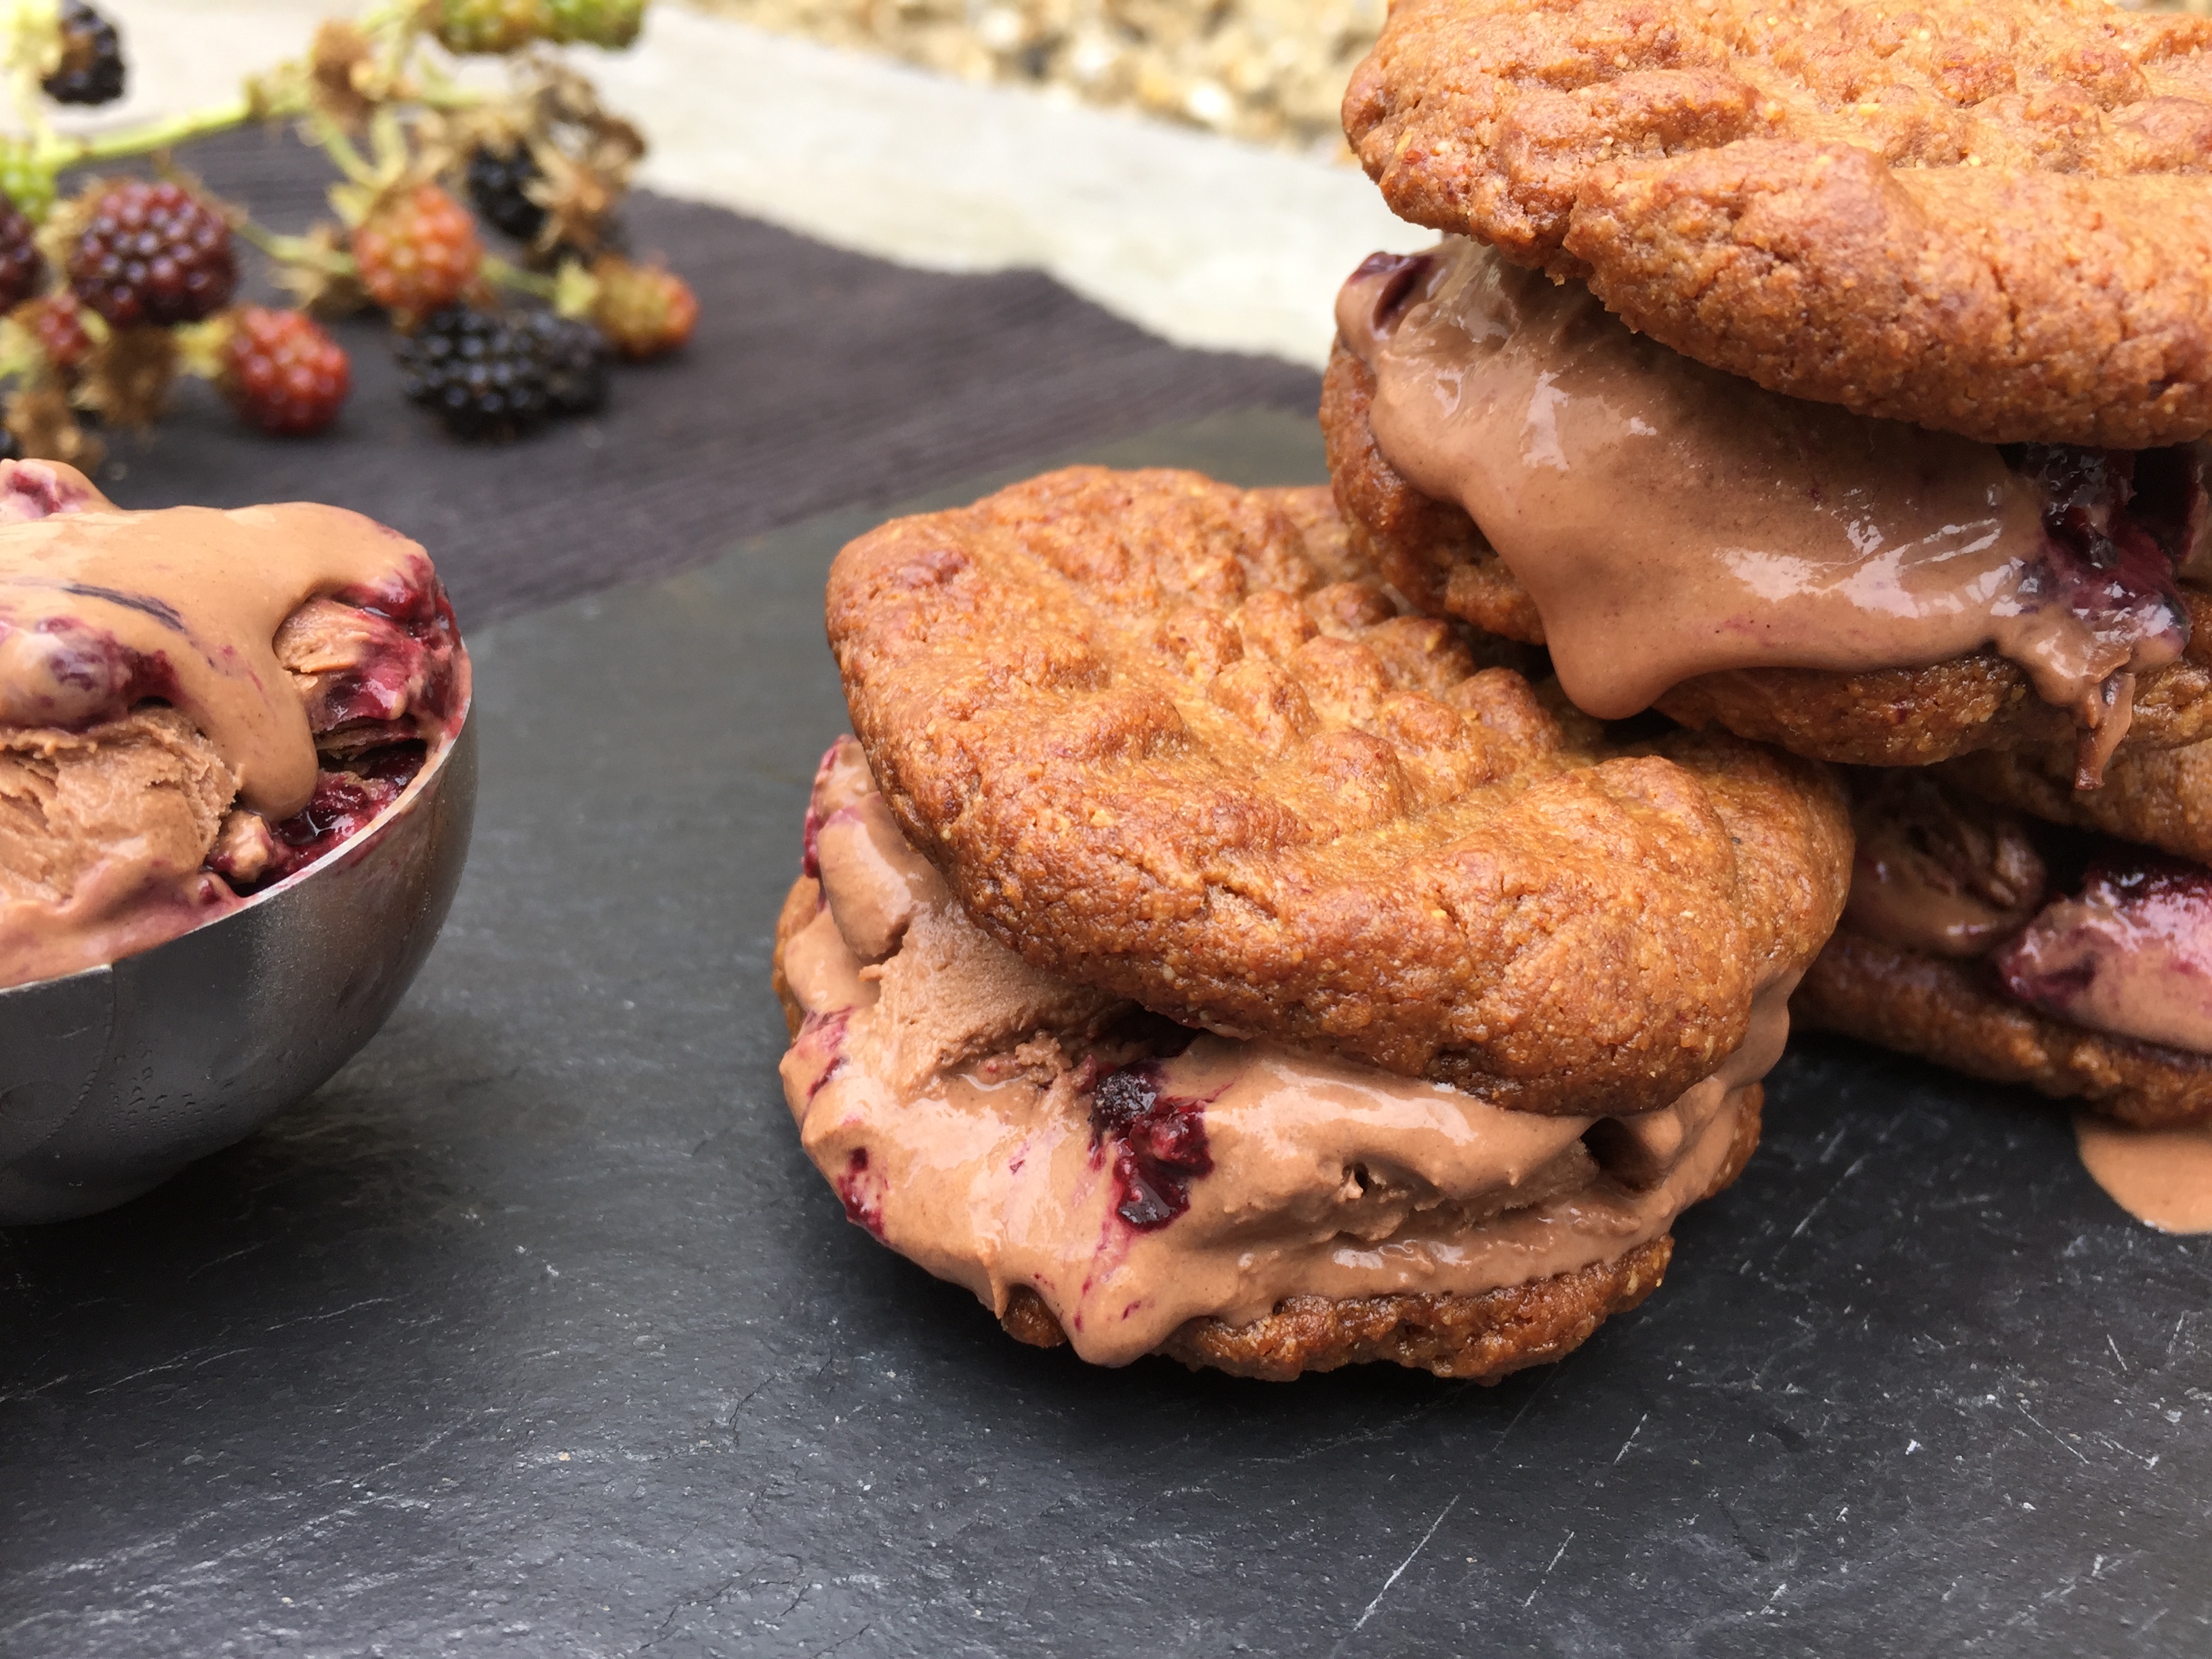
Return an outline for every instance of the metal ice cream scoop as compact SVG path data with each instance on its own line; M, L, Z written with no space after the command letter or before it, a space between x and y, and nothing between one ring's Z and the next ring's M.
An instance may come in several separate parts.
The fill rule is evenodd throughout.
M381 1027L428 954L452 901L468 850L476 792L477 746L471 717L437 750L400 798L372 824L314 865L256 895L223 918L112 964L0 991L0 1225L66 1219L104 1210L146 1192L194 1160L240 1139L323 1084Z

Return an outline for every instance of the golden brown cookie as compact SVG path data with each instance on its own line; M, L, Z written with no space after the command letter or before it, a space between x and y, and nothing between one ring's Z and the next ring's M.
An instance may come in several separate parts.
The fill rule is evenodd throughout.
M2139 448L2187 440L2212 426L2212 17L2126 13L2097 0L1925 0L1902 10L1820 0L1778 9L1745 0L1692 5L1681 0L1401 0L1344 100L1346 136L1400 217L1492 242L1517 262L1583 280L1631 325L1689 356L1778 391L1995 441L2043 441Z
M2073 747L1977 754L1948 763L1940 769L1945 779L1970 793L2057 823L2098 830L2206 865L2212 865L2212 742L2155 750L2122 750L2107 770L2103 787L2093 792L2076 792L2072 787Z
M1673 1251L1669 1234L1610 1261L1531 1284L1470 1295L1412 1294L1335 1300L1311 1296L1287 1297L1272 1314L1237 1327L1213 1318L1194 1320L1179 1328L1158 1352L1189 1366L1275 1382L1361 1362L1388 1361L1444 1376L1493 1384L1516 1370L1559 1359L1587 1340L1607 1318L1635 1308L1660 1285ZM1041 1298L1024 1287L1001 1320L1009 1334L1036 1346L1064 1345L1066 1337Z
M2025 1085L2049 1097L2078 1101L2094 1110L2138 1127L2201 1121L2212 1114L2212 1058L2166 1045L2094 1031L2045 1017L2001 993L1985 961L1943 958L1887 943L1847 927L1834 935L1791 998L1792 1019L1802 1029L1838 1031L1991 1081Z
M1407 614L1345 549L1323 491L1243 491L1189 473L1075 468L1020 484L968 508L896 521L846 548L830 576L828 624L857 732L897 822L985 929L1033 963L1199 1027L1278 1039L1528 1110L1609 1115L1668 1104L1743 1042L1754 995L1798 970L1834 923L1847 882L1850 837L1840 793L1821 770L1717 735L1621 743L1506 668L1481 669L1452 624Z
M1656 706L1691 727L1713 726L1819 759L1860 765L1922 765L1984 749L2040 748L2066 740L2075 729L2072 713L2039 699L2022 668L1987 650L1933 666L1854 673L1798 668L1736 669L1695 677L1670 690ZM1334 494L1356 550L1419 609L1535 646L1544 641L1543 624L1526 592L1460 507L1421 495L1379 453L1369 421L1375 380L1365 363L1340 348L1333 354L1324 380L1322 418ZM2212 596L2185 581L2179 590L2191 618L2191 641L2182 659L2137 680L2131 722L2118 754L2173 747L2212 736Z

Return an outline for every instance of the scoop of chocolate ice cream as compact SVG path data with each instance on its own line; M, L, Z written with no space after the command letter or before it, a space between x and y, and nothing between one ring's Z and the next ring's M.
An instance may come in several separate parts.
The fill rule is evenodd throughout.
M148 948L236 907L243 896L305 867L370 823L398 797L465 712L467 670L449 605L422 549L358 514L313 505L136 513L118 509L70 469L46 463L0 463L0 988L75 971Z
M70 971L136 950L223 913L240 901L228 885L200 870L235 790L235 780L210 741L174 708L152 705L83 732L0 728L0 984Z

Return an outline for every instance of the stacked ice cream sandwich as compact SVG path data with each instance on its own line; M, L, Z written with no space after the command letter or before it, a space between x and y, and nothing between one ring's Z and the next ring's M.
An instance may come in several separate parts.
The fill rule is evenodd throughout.
M1346 101L1347 133L1396 211L1449 234L1431 254L1373 260L1343 290L1324 409L1335 487L1358 544L1419 607L1547 648L1567 696L1608 719L1646 708L1849 765L1860 849L1843 928L1797 994L1798 1017L2145 1126L2203 1121L2212 1103L2212 759L2192 747L2212 728L2212 526L2206 499L2212 358L2212 19L2127 15L2085 0L2018 9L1942 1L1899 18L1869 8L1401 3Z
M1013 488L967 509L895 522L842 551L830 579L829 626L856 733L824 757L806 823L805 866L778 927L777 981L794 1034L782 1076L805 1146L857 1222L935 1273L972 1287L1018 1336L1116 1364L1151 1352L1270 1378L1376 1358L1484 1379L1562 1353L1658 1284L1678 1212L1731 1181L1757 1139L1761 1078L1783 1048L1789 994L1844 902L1850 844L1844 799L1826 769L1720 734L1613 732L1577 711L1549 679L1481 656L1462 625L1412 614L1349 545L1325 490L1242 491L1189 473L1073 470Z
M1346 102L1347 134L1395 211L1446 236L1429 254L1370 260L1344 288L1322 408L1334 492L1236 490L1187 473L1055 473L962 510L896 522L844 550L830 575L828 624L855 730L823 759L777 943L777 983L793 1034L782 1078L805 1146L857 1224L988 1304L1014 1335L1111 1364L1155 1352L1263 1377L1379 1358L1485 1380L1565 1352L1657 1284L1676 1213L1730 1181L1756 1141L1760 1079L1784 1045L1790 995L1812 1019L2152 1121L2212 1108L2212 1049L2186 994L2212 817L2188 744L2212 735L2212 641L2201 641L2212 342L2212 23L2065 3L2027 15L1938 0L1903 29L1865 8L1401 0Z

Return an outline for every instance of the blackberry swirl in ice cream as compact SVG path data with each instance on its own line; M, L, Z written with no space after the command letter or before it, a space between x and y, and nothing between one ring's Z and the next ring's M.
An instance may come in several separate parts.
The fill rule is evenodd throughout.
M1036 968L983 932L901 832L857 743L844 738L823 759L807 817L803 869L779 923L775 980L793 1035L780 1069L804 1146L857 1224L937 1274L971 1288L1020 1339L1115 1365L1152 1352L1245 1375L1283 1378L1356 1360L1385 1359L1481 1381L1559 1357L1659 1284L1678 1212L1731 1182L1756 1139L1763 1078L1786 1038L1785 984L1762 999L1744 1044L1669 1106L1623 1117L1510 1111L1438 1083L1176 1024L1125 1000Z
M1844 1031L1996 1080L2024 1083L2127 1123L2148 1127L2212 1120L2212 879L2195 836L2167 834L2174 821L2139 772L2148 767L2161 779L2193 771L2193 750L2122 759L2094 816L2071 806L2060 756L2045 756L2041 769L1984 756L1938 769L1863 773L1856 781L1857 847L1850 898L1838 932L1802 983L1792 1006L1803 1024ZM2003 803L2010 799L2045 816L2033 818Z
M56 463L0 463L0 988L58 976L147 949L236 908L246 897L308 866L377 818L458 729L468 702L468 666L450 608L427 556L415 543L353 512L313 504L121 511L76 471Z

